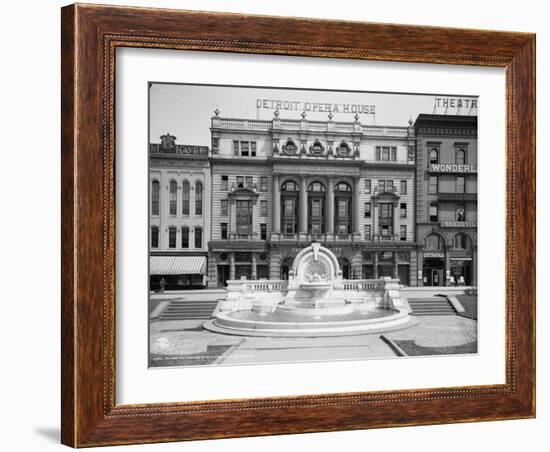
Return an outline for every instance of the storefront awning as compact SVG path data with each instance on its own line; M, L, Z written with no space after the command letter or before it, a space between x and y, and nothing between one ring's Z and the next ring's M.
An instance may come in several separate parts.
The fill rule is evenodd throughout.
M172 275L195 274L204 274L206 270L206 256L150 256L150 275Z

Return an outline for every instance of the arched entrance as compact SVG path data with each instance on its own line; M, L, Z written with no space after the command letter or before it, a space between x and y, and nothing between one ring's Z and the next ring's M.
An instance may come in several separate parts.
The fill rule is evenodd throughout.
M284 280L288 280L289 278L289 274L291 267L292 269L293 258L287 257L281 262L280 273L280 279Z
M438 234L432 233L427 236L424 241L423 274L423 286L445 286L445 262L444 239Z
M468 286L472 285L473 249L473 243L469 236L463 233L458 233L453 237L450 261L450 266L451 284L458 286Z
M351 279L351 266L349 260L345 258L338 258L338 263L342 272L342 278L345 279Z

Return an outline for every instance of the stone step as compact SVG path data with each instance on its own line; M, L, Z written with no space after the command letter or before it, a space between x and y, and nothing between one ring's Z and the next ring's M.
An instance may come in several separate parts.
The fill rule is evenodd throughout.
M217 301L197 301L173 300L169 305L162 313L159 318L162 320L180 320L203 319L209 319L211 315L214 311L218 303Z
M424 316L445 315L457 315L456 311L450 302L446 298L440 297L442 298L437 298L409 299L408 301L414 315Z

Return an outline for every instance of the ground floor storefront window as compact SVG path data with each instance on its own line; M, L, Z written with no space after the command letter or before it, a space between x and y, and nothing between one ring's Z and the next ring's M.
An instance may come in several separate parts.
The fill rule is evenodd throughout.
M201 289L205 287L203 274L187 274L183 275L150 275L150 290L158 292L160 291L177 290L188 290Z

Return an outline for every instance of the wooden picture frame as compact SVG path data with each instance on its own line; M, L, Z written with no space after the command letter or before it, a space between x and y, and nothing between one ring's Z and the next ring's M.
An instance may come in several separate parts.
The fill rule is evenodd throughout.
M458 29L152 9L83 5L76 4L62 8L62 369L62 443L76 447L189 440L493 420L535 417L535 34ZM120 47L134 47L320 57L501 67L506 69L506 384L497 385L333 394L308 396L134 405L115 404L115 108L115 50Z

